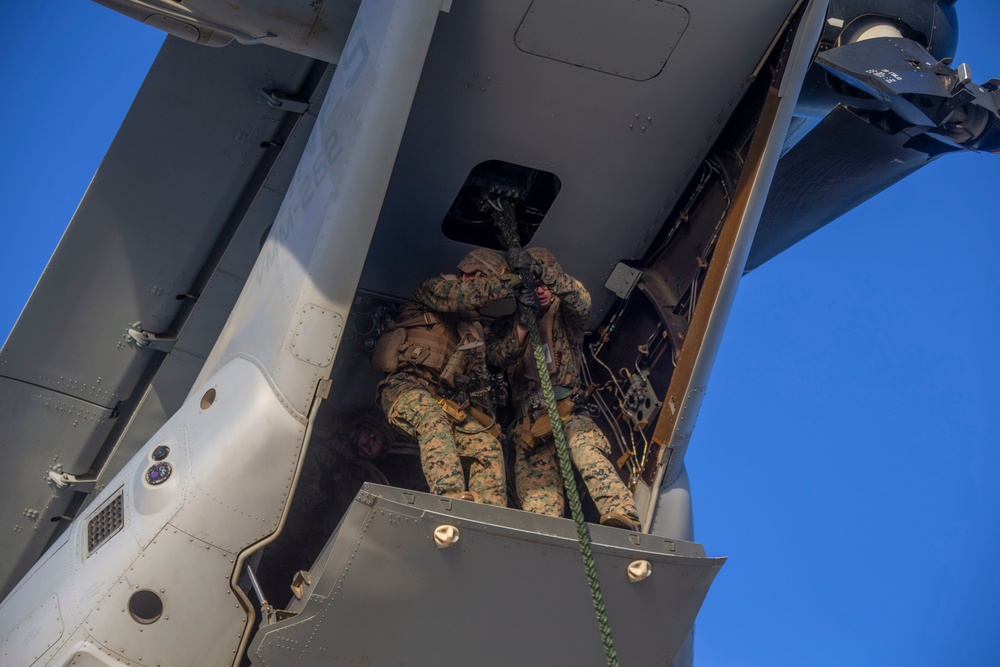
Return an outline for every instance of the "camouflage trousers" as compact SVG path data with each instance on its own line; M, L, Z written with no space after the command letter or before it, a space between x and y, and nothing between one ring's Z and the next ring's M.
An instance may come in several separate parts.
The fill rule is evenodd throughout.
M440 495L462 492L467 489L479 495L484 503L502 506L507 506L504 459L500 442L487 432L479 432L482 426L471 417L461 424L454 424L431 393L419 383L409 382L390 390L383 390L381 398L382 406L390 422L417 439L423 472L431 492ZM460 456L470 461L468 485L467 487Z
M632 495L617 473L610 459L610 445L605 436L589 416L573 414L563 424L572 463L579 472L600 514L618 512L638 521L638 512ZM554 440L550 440L529 451L517 445L515 455L515 483L520 504L524 510L559 517L564 516L565 496Z

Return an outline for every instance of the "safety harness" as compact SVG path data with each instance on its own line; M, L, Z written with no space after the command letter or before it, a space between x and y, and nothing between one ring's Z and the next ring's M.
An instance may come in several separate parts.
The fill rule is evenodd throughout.
M487 431L498 438L500 430L495 418L496 411L484 355L485 337L483 328L477 313L461 313L457 322L445 320L435 312L426 311L413 315L411 310L409 316L392 325L379 339L372 357L372 365L375 370L386 373L392 373L404 368L409 370L412 378L426 388L460 432L472 434ZM470 415L480 426L469 430L462 427Z

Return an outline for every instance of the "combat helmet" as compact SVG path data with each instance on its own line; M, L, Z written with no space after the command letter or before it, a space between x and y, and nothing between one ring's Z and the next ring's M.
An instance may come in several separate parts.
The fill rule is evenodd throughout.
M378 458L388 452L395 439L383 413L379 410L368 410L360 415L352 422L349 437L350 446L356 453L364 458ZM374 455L370 457L358 449L358 445L363 431L367 431L367 436L380 441L382 445Z
M483 275L498 276L511 272L503 255L497 251L485 248L476 248L468 253L458 264L457 268L463 273L473 275L480 271Z
M562 272L561 267L553 254L548 249L540 247L528 248L526 251L533 261L537 261L546 266L551 267L560 272Z

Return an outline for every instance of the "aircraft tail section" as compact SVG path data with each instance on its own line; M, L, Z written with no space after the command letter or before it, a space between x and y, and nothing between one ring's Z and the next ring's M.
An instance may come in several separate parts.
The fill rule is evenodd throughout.
M271 232L233 313L186 401L73 524L0 607L0 665L66 665L78 657L88 664L193 665L238 663L256 616L235 582L248 551L279 531L297 477L320 382L328 377L358 281L441 4L440 0L364 2L300 163ZM105 517L105 506L120 508Z

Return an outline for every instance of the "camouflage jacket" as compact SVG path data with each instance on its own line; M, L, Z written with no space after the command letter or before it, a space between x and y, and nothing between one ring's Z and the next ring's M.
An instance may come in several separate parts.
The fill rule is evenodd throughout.
M582 383L577 355L577 351L582 343L585 325L591 310L591 297L581 282L560 271L550 288L555 297L547 312L539 318L540 329L549 329L550 335L543 335L543 341L551 338L549 370L553 385L573 389L579 388ZM506 370L515 405L530 399L539 389L533 354L529 352L530 339L526 339L524 345L519 345L517 330L519 315L515 314L494 321L487 339L486 354L488 363Z
M455 276L443 275L426 280L417 288L412 303L406 307L396 321L403 321L426 311L458 315L442 316L443 323L455 330L455 338L461 338L464 330L460 322L469 319L477 319L476 310L496 301L513 296L514 290L505 279L495 276L477 276L462 280ZM379 384L378 393L382 401L394 402L403 393L421 387L436 391L441 387L440 378L421 366L403 365ZM481 344L479 349L468 349L467 354L482 358L483 349ZM475 362L471 360L465 365L470 373L474 370ZM481 371L477 375L486 370L484 364Z
M455 276L443 275L424 281L416 290L414 301L429 309L440 312L458 312L475 311L502 299L516 297L516 292L507 279L499 276L475 276L463 280Z

